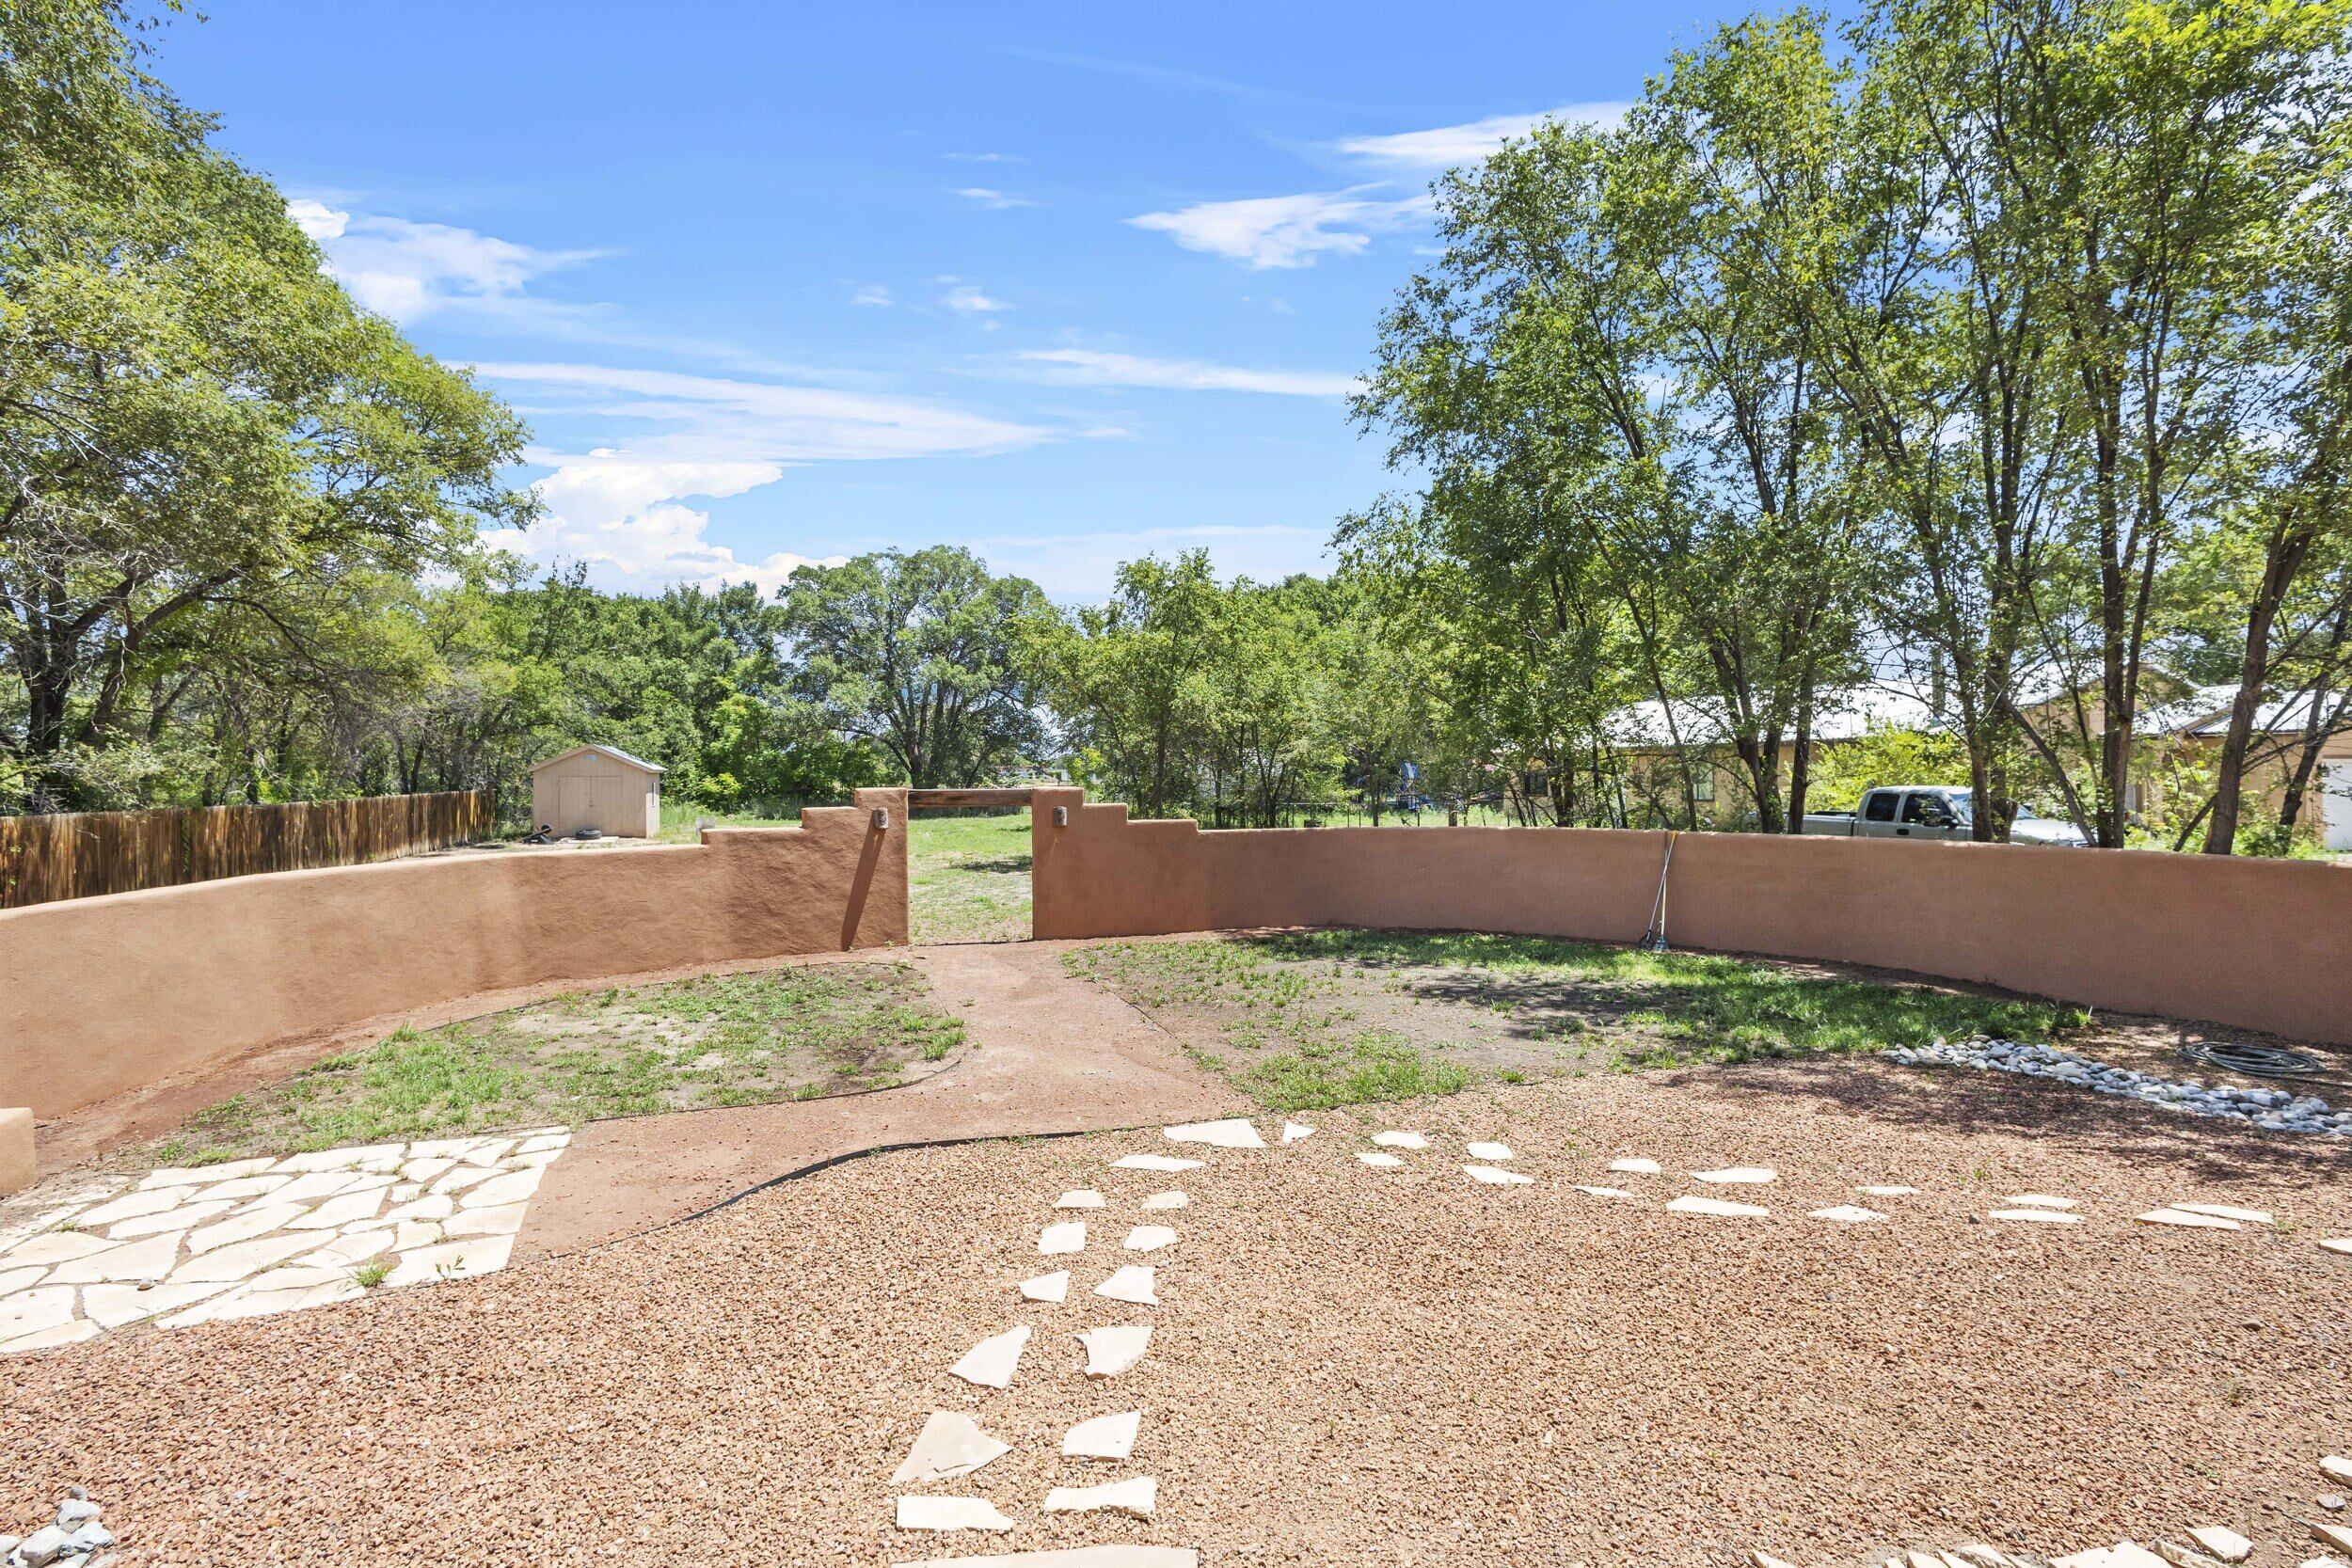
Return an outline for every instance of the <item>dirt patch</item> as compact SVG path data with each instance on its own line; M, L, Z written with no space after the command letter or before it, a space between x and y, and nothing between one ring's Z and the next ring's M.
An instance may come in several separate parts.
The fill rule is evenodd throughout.
M92 1342L13 1360L0 1419L0 1528L33 1520L71 1481L87 1484L142 1560L211 1563L249 1558L259 1529L278 1561L332 1565L481 1556L482 1520L496 1518L502 1560L584 1562L723 1529L772 1561L843 1566L1127 1540L1200 1547L1209 1562L1330 1568L1449 1561L1720 1568L1756 1547L1820 1568L1975 1539L2046 1556L2224 1523L2260 1542L2254 1568L2303 1559L2316 1461L2352 1429L2341 1307L2352 1261L2317 1252L2313 1236L2352 1234L2352 1173L2341 1154L2078 1093L2012 1094L1982 1079L1855 1060L1594 1077L1332 1115L1294 1148L1211 1157L1158 1269L1159 1308L1113 1307L1089 1289L1122 1255L1090 1245L1066 1304L1018 1303L1012 1283L1039 1271L1035 1237L1059 1190L1099 1186L1123 1215L1164 1179L1108 1167L1157 1133L900 1153L838 1165L688 1225L489 1277L277 1318ZM893 1531L889 1476L931 1409L969 1411L1016 1451L945 1491L989 1497L1019 1521L1015 1535L959 1541ZM1105 1479L1057 1453L1073 1421L1138 1406L1148 1413L1131 1473L1160 1480L1152 1522L1041 1514L1045 1488ZM1738 1162L1778 1167L1764 1220L1716 1222L1664 1212L1672 1177L1632 1205L1576 1194L1617 1153L1646 1153L1676 1172ZM2128 1215L2190 1196L2277 1210L2286 1232L2161 1232ZM1012 1389L977 1394L945 1370L979 1338L1019 1322L1036 1331ZM1085 1379L1071 1335L1113 1321L1155 1324L1145 1361L1107 1386ZM1867 1181L1924 1189L1883 1225L1837 1227L1804 1217ZM1535 1186L1476 1188L1459 1176L1459 1139L1506 1140ZM2082 1225L2003 1227L1981 1219L2002 1193L2075 1196ZM1384 1174L1356 1164L1360 1133L1416 1126L1438 1147Z

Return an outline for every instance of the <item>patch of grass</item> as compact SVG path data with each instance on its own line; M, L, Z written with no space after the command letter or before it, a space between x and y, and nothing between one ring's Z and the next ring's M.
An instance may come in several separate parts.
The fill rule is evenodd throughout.
M1238 1082L1272 1111L1290 1112L1454 1093L1468 1086L1472 1075L1462 1067L1438 1059L1393 1034L1374 1031L1318 1050L1282 1053L1253 1061L1237 1073Z
M280 1153L706 1107L748 1105L897 1084L910 1062L943 1062L964 1041L964 1024L932 1006L923 976L908 965L860 963L784 968L631 988L601 988L429 1030L403 1027L371 1047L328 1057L280 1083L220 1101L151 1152L155 1164L200 1165L260 1152Z
M364 1289L372 1290L381 1286L391 1271L389 1264L379 1260L372 1260L358 1266L353 1278Z
M909 823L910 935L914 942L1026 940L1030 933L1030 824L1026 810L1009 815L974 816L916 816Z

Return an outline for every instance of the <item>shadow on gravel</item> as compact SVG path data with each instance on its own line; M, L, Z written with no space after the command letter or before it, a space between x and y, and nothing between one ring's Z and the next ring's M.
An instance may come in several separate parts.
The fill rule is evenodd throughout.
M2352 1181L2352 1140L2255 1130L2217 1118L2158 1110L2127 1100L1991 1070L1918 1069L1826 1058L1710 1069L1665 1069L1659 1075L1676 1085L1740 1103L1763 1099L1809 1101L1821 1108L1882 1122L1956 1132L2025 1135L2072 1152L2090 1153L2120 1165L2189 1172L2201 1179L2306 1177Z

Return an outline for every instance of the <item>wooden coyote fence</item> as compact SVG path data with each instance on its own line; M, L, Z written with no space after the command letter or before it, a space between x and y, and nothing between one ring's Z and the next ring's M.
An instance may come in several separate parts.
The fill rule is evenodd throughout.
M0 909L254 874L354 863L463 842L485 834L493 826L492 796L485 790L297 803L0 817Z

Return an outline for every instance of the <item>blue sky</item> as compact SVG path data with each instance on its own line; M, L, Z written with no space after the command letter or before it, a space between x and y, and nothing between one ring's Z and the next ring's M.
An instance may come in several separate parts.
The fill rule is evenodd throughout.
M1510 8L470 4L223 3L164 36L159 72L193 103L225 117L221 145L276 179L353 292L445 359L472 364L529 419L549 519L516 546L537 560L584 560L602 587L651 593L668 581L780 580L796 561L940 542L962 544L1067 600L1101 597L1119 561L1205 545L1223 573L1324 570L1332 524L1395 482L1345 417L1345 388L1368 362L1380 309L1423 258L1428 180L1543 112L1609 116L1675 48L1699 42L1731 9L1598 5Z

